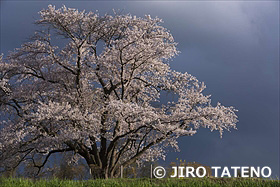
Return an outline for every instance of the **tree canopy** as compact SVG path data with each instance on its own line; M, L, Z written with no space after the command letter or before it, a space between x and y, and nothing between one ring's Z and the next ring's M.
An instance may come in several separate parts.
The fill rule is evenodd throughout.
M177 137L194 135L200 127L219 131L221 136L224 130L229 130L236 127L237 120L236 111L233 107L225 107L219 103L215 106L211 105L210 96L202 94L205 87L204 83L199 81L192 75L171 70L169 62L178 52L173 38L169 31L161 25L162 19L148 17L140 18L135 16L118 14L101 16L97 13L81 11L64 7L57 9L53 6L49 5L48 9L44 9L39 12L40 18L36 23L41 26L41 30L35 33L30 42L24 43L21 47L16 49L5 58L1 57L0 70L0 103L3 116L1 120L0 145L0 167L5 168L17 167L21 162L33 162L39 173L53 153L72 151L76 156L84 158L91 169L94 177L117 177L121 165L125 166L135 162L150 161L165 157L165 148L170 146L178 150ZM176 98L165 103L161 102L161 95L165 92L173 94ZM36 159L39 155L43 155L45 159L39 163Z

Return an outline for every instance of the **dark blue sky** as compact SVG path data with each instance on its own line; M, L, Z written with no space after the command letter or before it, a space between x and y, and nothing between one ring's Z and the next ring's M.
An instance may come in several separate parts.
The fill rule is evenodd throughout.
M179 139L181 152L169 152L166 161L161 163L166 165L177 158L189 161L195 161L210 166L270 166L274 176L279 176L279 1L256 1L252 2L238 1L227 2L223 1L201 1L197 2L187 1L168 2L164 1L139 1L135 2L119 1L92 2L86 1L1 1L1 53L5 54L22 44L37 29L33 23L38 17L37 12L51 4L59 8L64 4L68 7L95 11L99 10L99 14L112 13L112 9L120 10L124 13L129 13L133 15L142 16L149 14L153 17L158 16L164 20L164 26L168 28L173 35L181 53L170 63L172 68L178 71L190 73L206 83L207 88L204 94L211 94L213 105L218 101L227 106L233 106L239 110L238 114L239 120L238 129L231 132L226 132L221 140L217 131L212 133L207 129L202 129L193 137L183 137Z

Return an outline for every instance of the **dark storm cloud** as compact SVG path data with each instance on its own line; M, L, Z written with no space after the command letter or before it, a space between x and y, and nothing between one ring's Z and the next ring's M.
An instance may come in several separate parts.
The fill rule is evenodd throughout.
M50 2L59 7L63 4L82 10L99 10L100 14L111 12L113 8L117 10L139 16L149 14L153 17L157 16L163 19L163 25L172 32L181 54L170 63L172 68L183 72L187 71L206 83L207 87L205 93L212 95L213 105L218 101L227 106L234 106L239 110L238 114L239 118L238 129L224 135L223 139L220 139L218 133L212 133L202 128L195 137L184 137L179 139L181 152L177 153L169 152L166 163L174 160L178 157L190 161L197 161L207 165L225 165L230 166L235 165L263 166L267 165L272 168L273 176L279 176L279 9L279 2L275 1L264 2L244 2L240 1L228 2L223 1L185 2L102 2L80 2L76 1L66 2ZM47 8L48 2L11 2L3 1L1 5L1 52L6 52L20 46L36 28L31 24L38 16L37 12L43 8Z

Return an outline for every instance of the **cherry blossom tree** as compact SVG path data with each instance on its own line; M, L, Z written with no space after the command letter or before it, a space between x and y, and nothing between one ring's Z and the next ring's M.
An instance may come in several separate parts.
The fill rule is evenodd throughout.
M210 96L202 95L205 85L190 74L177 72L170 69L169 62L178 52L173 38L169 31L161 25L162 20L148 16L141 18L129 15L121 15L117 14L101 16L97 13L81 11L64 7L57 9L51 5L47 8L40 11L40 19L36 22L41 28L41 32L36 32L29 42L16 49L5 58L1 55L0 72L0 102L1 108L0 159L0 168L14 168L23 162L32 162L40 173L53 153L74 152L74 159L83 158L90 168L93 176L103 178L118 177L121 165L126 166L135 162L152 161L160 158L164 159L166 147L172 147L178 150L177 139L181 136L193 136L200 127L208 128L212 131L217 129L222 137L223 130L229 130L236 127L237 120L236 111L233 107L225 107L219 103L215 106L211 105ZM161 102L161 95L167 92L173 94L174 98L168 102ZM44 160L39 161L35 159L43 156Z

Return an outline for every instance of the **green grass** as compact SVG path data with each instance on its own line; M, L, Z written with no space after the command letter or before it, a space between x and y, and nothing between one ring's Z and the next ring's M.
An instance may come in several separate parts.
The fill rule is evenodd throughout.
M128 187L130 186L135 187L183 187L187 186L204 187L226 187L230 186L239 187L249 187L253 186L260 187L279 187L280 185L279 180L261 179L252 179L230 178L205 178L171 179L114 179L102 180L104 179L82 181L54 179L48 180L39 179L41 180L35 180L20 178L0 178L0 187L81 187Z

